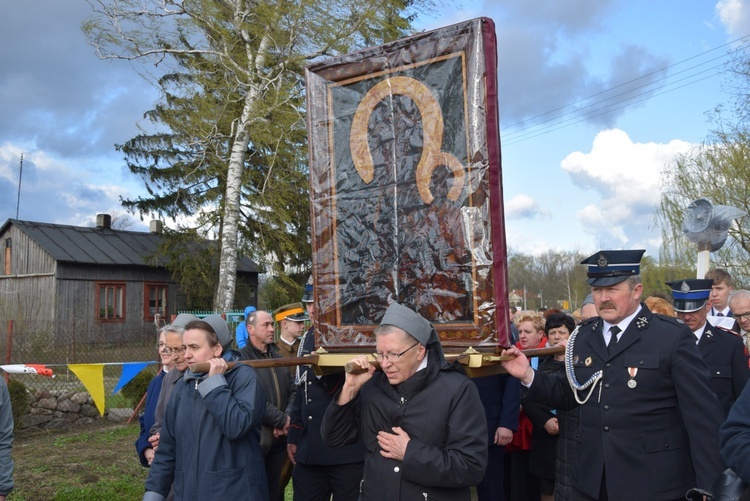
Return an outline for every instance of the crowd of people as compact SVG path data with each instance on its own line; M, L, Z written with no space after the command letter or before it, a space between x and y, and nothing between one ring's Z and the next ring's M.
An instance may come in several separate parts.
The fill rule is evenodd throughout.
M374 333L378 369L362 354L350 361L359 371L319 376L310 366L253 368L235 361L303 356L315 350L314 329L303 330L315 313L310 282L300 303L285 304L272 313L248 307L245 320L234 337L220 315L197 318L180 314L159 336L159 353L163 368L149 386L136 449L142 465L150 467L144 500L224 498L281 501L291 479L295 501L397 499L472 499L472 487L479 501L684 499L690 490L701 498L728 466L750 482L750 368L748 354L750 323L750 291L737 290L725 270L711 270L704 279L687 278L670 282L671 297L644 297L639 274L642 251L601 251L585 260L591 293L573 315L559 310L509 312L513 345L502 351L504 373L469 379L458 362L447 362L433 324L405 305L392 302ZM525 349L565 347L547 356L526 358Z

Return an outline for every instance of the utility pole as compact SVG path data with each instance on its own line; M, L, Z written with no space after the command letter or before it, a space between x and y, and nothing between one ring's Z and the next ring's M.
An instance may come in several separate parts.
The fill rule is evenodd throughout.
M17 198L16 219L18 219L19 215L20 200L21 190L22 175L23 163L23 153L21 153L20 161L19 176L18 191Z

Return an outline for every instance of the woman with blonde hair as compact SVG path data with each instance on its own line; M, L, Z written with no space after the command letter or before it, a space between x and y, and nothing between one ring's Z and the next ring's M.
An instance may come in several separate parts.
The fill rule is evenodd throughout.
M540 498L540 492L537 479L529 472L532 430L533 425L521 406L517 431L513 435L513 439L506 447L510 461L506 461L506 484L510 489L509 499L535 500ZM544 329L546 320L542 312L526 311L519 311L514 317L514 322L518 329L519 339L516 345L520 350L542 348L546 346L547 340ZM538 357L533 357L531 361L533 365L537 365L539 361Z

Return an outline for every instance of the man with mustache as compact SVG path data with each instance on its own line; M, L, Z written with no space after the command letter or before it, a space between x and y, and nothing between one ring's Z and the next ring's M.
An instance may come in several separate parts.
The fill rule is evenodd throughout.
M514 356L501 364L528 389L526 398L559 409L570 409L579 404L579 421L576 456L573 460L572 478L573 500L682 500L689 488L707 489L723 469L718 449L718 431L722 418L721 408L712 387L708 369L695 344L695 336L680 320L651 313L640 301L643 288L639 275L641 257L645 251L605 251L596 253L581 263L588 266L588 281L599 316L585 321L569 340L566 361L567 376L534 371L525 356L514 346L501 353Z

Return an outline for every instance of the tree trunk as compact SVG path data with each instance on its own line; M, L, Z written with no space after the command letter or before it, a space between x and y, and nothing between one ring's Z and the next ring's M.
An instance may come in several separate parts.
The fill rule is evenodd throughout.
M214 303L215 312L225 313L233 309L236 286L236 274L238 262L238 230L242 175L250 139L249 127L252 117L252 112L260 92L256 85L251 85L248 90L244 103L242 114L237 123L237 132L234 139L231 150L227 175L223 222L221 237L221 249L219 267L219 278ZM268 35L261 42L257 56L253 62L253 70L258 74L265 66L265 55L268 44Z

